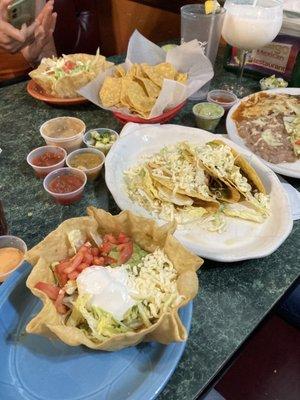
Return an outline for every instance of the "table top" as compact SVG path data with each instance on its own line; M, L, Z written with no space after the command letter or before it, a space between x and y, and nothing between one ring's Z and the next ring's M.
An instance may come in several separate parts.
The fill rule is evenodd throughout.
M299 256L300 222L296 222L290 236L276 252L263 259L228 264L206 261L199 272L200 290L194 301L193 322L185 352L174 374L158 399L179 400L189 400L195 398L209 386L228 361L279 299L297 278L300 271ZM67 207L54 204L43 188L41 180L36 179L31 168L26 164L26 156L34 148L45 144L39 133L39 126L48 119L64 115L76 116L84 120L88 128L105 127L120 131L121 127L109 111L102 110L91 104L62 108L49 106L30 97L27 93L24 82L0 89L0 146L3 150L0 156L0 196L3 202L10 233L22 237L30 248L37 243L56 227L59 223L68 218L84 215L87 205L93 205L116 214L119 210L107 190L102 176L97 182L87 184L83 200ZM194 103L189 102L180 113L171 123L195 127L195 123L191 110ZM216 67L216 75L211 85L215 89L223 82L233 81L236 77L222 69L220 57ZM258 82L249 78L245 78L245 84L253 91L258 90ZM287 180L300 190L299 180L292 179ZM225 134L224 122L216 131ZM112 59L119 63L121 57Z

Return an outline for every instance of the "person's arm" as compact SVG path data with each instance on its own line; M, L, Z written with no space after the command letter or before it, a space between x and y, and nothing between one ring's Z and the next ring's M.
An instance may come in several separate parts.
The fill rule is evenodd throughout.
M24 47L25 47L34 40L34 32L39 22L35 21L28 27L24 24L21 29L17 29L10 24L7 20L7 11L8 7L12 0L0 0L0 48L11 53L15 53L19 51Z
M53 38L53 34L55 27L57 15L56 13L53 13L53 0L50 0L45 6L36 19L39 24L35 31L33 43L27 46L21 50L23 56L33 67L44 57L48 57L56 55L56 51Z

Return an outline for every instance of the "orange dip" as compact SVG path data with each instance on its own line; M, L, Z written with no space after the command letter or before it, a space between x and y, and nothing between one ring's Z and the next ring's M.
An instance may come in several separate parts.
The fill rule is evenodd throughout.
M7 273L16 267L24 257L24 253L18 249L11 247L6 247L4 248L0 248L0 276Z

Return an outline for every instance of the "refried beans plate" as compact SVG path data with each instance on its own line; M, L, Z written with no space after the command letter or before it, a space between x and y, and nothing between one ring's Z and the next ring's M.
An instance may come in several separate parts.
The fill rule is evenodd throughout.
M242 99L232 107L228 113L226 121L226 126L228 135L231 140L240 146L252 151L247 145L243 138L239 136L236 124L232 117L234 113L242 102L248 99L254 95L250 95ZM296 178L300 178L300 159L294 162L282 162L278 164L272 163L267 161L260 157L256 154L264 164L277 173L282 175ZM300 88L284 88L280 89L274 89L266 91L266 93L285 94L296 95L300 95Z

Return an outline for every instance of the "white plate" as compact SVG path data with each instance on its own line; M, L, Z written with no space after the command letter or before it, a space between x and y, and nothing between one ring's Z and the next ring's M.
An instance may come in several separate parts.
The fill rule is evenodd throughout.
M259 157L261 161L274 171L280 174L296 178L300 178L300 159L292 163L281 163L277 164L271 163ZM232 115L239 105L243 101L254 95L250 95L242 99L232 107L228 113L226 121L226 128L230 139L234 142L250 151L244 141L239 135L234 120L232 119ZM274 89L266 91L264 92L268 93L282 93L296 95L300 95L300 88L284 88L280 89Z
M148 155L156 152L166 145L171 145L184 140L200 145L218 137L243 154L257 171L271 196L271 216L262 224L226 217L228 225L226 231L222 233L210 232L199 224L188 224L179 226L175 233L178 240L195 253L206 258L226 262L265 257L275 251L288 236L292 228L292 221L291 212L286 194L275 174L253 155L232 142L219 135L215 135L203 130L175 125L141 125L130 123L124 127L119 140L115 142L106 159L105 166L105 177L107 185L119 207L123 210L128 210L143 216L153 218L147 211L132 201L127 195L124 180L124 171L138 163L142 155ZM157 219L158 224L162 224L166 222Z

